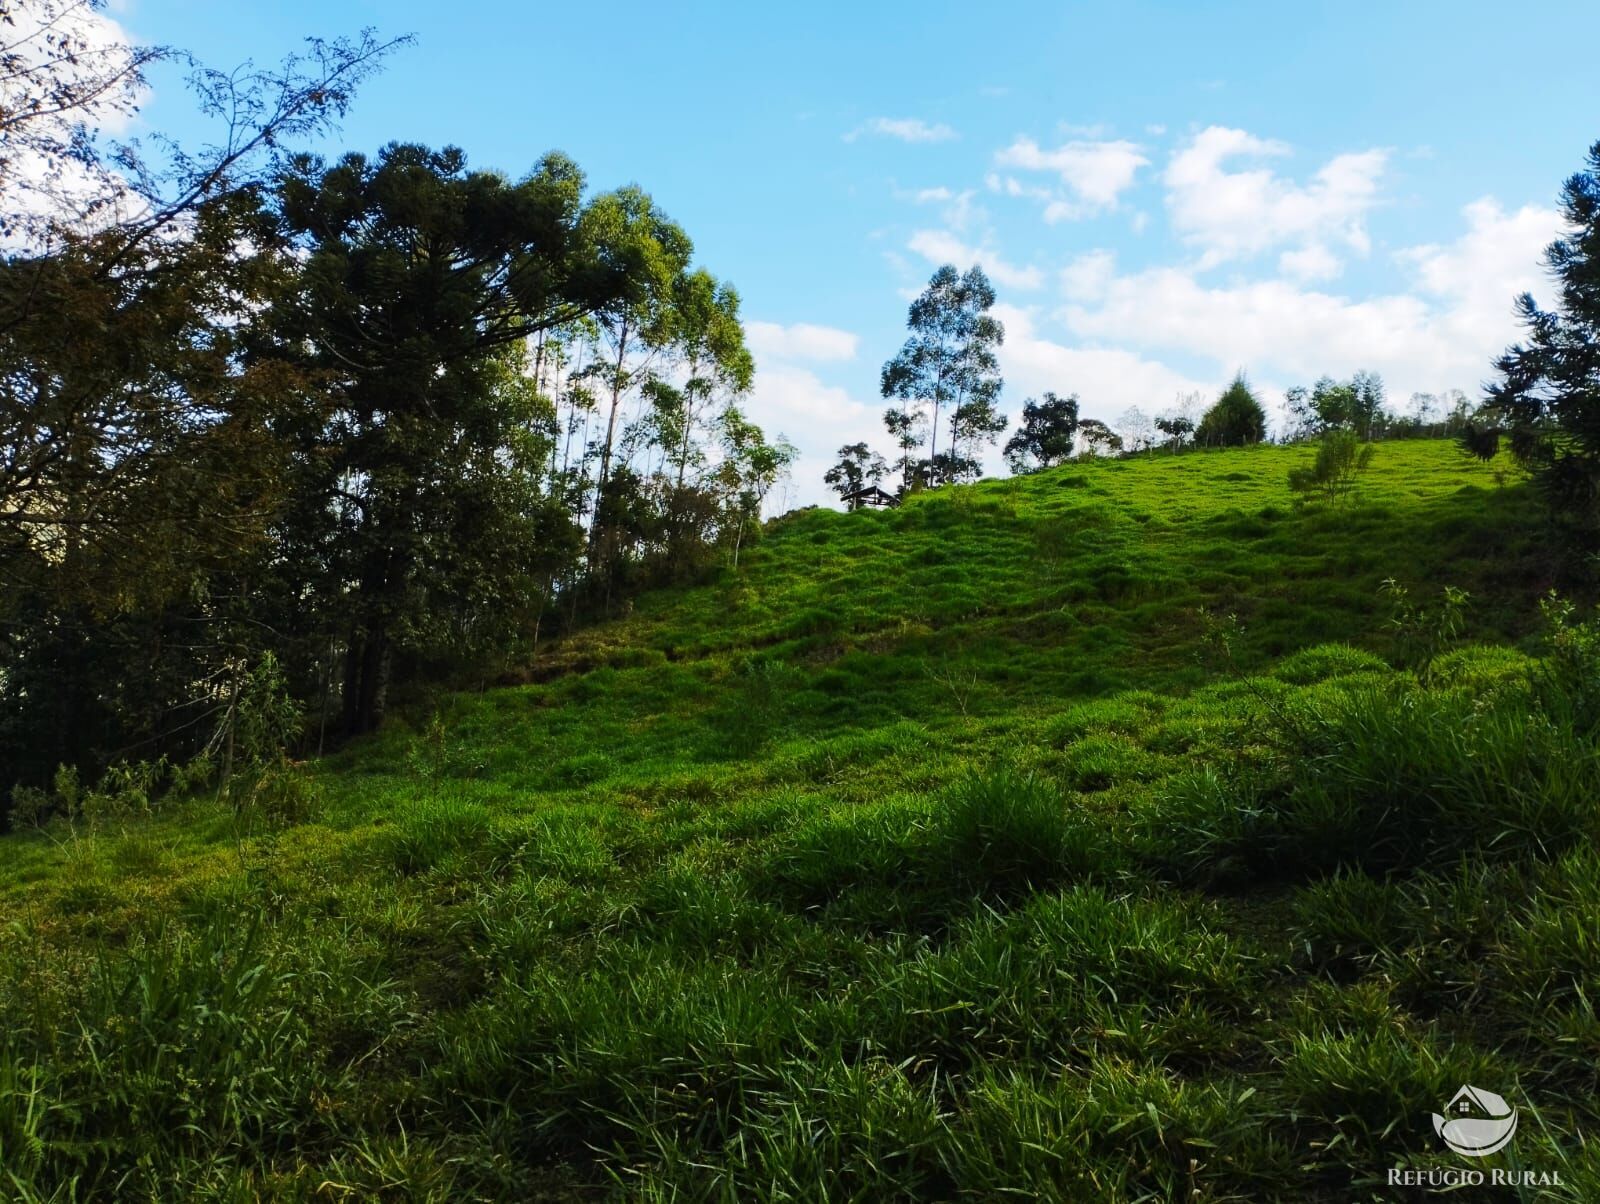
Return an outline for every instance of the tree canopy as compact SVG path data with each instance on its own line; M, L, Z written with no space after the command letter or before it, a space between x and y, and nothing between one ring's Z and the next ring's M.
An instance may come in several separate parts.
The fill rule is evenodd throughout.
M996 408L1002 384L996 351L1005 338L1002 324L988 312L996 301L994 289L979 266L960 274L952 264L937 269L924 292L909 306L908 327L913 332L897 355L885 364L881 376L882 397L899 403L885 414L885 424L901 452L902 488L915 481L931 485L974 478L982 468L975 452L995 439L1006 423ZM924 414L929 420L927 457L917 460L913 453L922 446ZM939 451L940 418L948 411L947 450Z
M144 205L125 220L111 203L93 228L33 222L11 158L0 163L5 230L33 234L0 260L0 689L0 799L65 767L90 779L118 761L207 762L226 779L250 692L270 683L319 741L372 730L394 690L502 672L535 649L542 629L608 608L616 594L658 576L678 578L738 560L795 451L751 422L739 406L754 377L734 287L694 264L691 239L636 185L594 195L571 159L549 154L521 179L470 166L461 150L401 143L327 160L288 149L290 140L323 131L390 45L373 37L321 44L274 72L198 73L203 107L228 106L228 142L193 156L174 144L160 174L125 155L105 179L140 192ZM74 146L95 162L93 84L50 83L47 67L28 86L81 108L67 123L6 144L34 156ZM152 59L133 53L84 60L89 79L121 89Z
M1196 429L1194 437L1197 443L1207 446L1241 446L1260 442L1266 437L1266 413L1241 371L1233 380L1203 416Z
M1046 390L1038 401L1031 399L1024 402L1019 426L1005 446L1004 455L1013 472L1021 473L1051 467L1065 461L1073 454L1079 427L1079 399L1075 393L1064 398Z
M1507 349L1495 364L1499 376L1488 388L1489 423L1476 425L1467 433L1467 446L1481 455L1494 455L1500 433L1507 435L1512 454L1528 469L1575 552L1587 557L1600 533L1600 141L1590 147L1584 168L1565 181L1561 207L1569 231L1548 246L1544 260L1558 283L1555 308L1543 309L1529 293L1517 298L1517 310L1526 329L1526 340Z

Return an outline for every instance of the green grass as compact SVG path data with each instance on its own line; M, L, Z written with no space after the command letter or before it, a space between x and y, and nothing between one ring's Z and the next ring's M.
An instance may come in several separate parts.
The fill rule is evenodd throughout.
M1295 508L1285 476L1310 451L1273 448L1094 463L917 497L894 513L803 512L776 522L737 575L639 598L629 614L556 645L513 686L448 698L313 766L313 819L277 826L196 800L0 840L0 1199L78 1199L1245 1200L1385 1198L1388 1167L1457 1167L1428 1120L1463 1081L1494 1089L1525 1109L1509 1165L1560 1170L1563 1200L1600 1198L1600 1156L1590 1152L1600 1066L1600 814L1592 663L1541 659L1537 602L1552 574L1534 501L1443 443L1385 444L1349 505ZM1472 595L1458 645L1422 666L1378 590L1392 576L1427 604L1448 584Z

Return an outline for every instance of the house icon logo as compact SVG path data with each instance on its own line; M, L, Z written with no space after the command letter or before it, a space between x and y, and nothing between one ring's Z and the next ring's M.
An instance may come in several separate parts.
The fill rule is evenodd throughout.
M1436 1113L1432 1117L1435 1131L1452 1151L1463 1156L1482 1157L1496 1153L1507 1145L1514 1135L1518 1121L1516 1110L1499 1094L1464 1084L1446 1106L1444 1116Z

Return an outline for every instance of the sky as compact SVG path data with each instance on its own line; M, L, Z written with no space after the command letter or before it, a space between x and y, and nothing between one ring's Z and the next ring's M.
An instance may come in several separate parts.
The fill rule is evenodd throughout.
M1113 422L1131 406L1155 416L1196 390L1211 397L1242 369L1273 409L1288 385L1376 370L1401 409L1413 392L1480 391L1496 354L1517 335L1512 302L1521 290L1551 296L1540 252L1560 228L1559 188L1600 134L1600 5L1588 2L1223 3L938 3L573 3L381 0L119 0L110 14L133 38L182 46L215 67L280 58L305 36L350 33L364 26L416 37L359 96L338 144L369 151L396 140L461 146L474 164L521 175L551 148L575 157L596 190L637 182L690 233L699 264L738 287L758 375L746 409L802 452L779 508L830 500L821 478L840 444L866 438L887 455L878 372L905 338L906 305L941 263L981 264L995 284L1005 333L1002 408L1013 415L1045 389L1079 395L1084 414ZM187 139L205 135L176 74L158 74L140 122Z

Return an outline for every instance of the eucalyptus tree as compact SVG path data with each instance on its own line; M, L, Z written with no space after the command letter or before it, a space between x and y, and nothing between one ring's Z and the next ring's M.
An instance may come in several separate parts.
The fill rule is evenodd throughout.
M994 290L979 266L960 274L952 264L937 269L924 292L909 306L908 325L912 333L898 354L884 365L880 381L882 397L900 403L885 418L886 426L901 448L905 485L911 482L911 453L921 445L920 425L912 416L924 409L930 415L929 452L920 473L931 485L970 474L974 459L961 453L961 444L992 439L1005 424L994 409L1001 387L996 351L1004 337L1003 325L988 312L996 301ZM951 413L950 447L941 459L938 442L940 418L945 409Z
M687 269L693 246L684 231L664 215L644 191L631 186L595 198L582 216L582 231L589 244L599 249L602 259L626 264L621 288L592 311L601 349L590 369L605 393L605 426L598 441L598 464L590 543L592 566L601 561L608 512L617 506L607 495L619 433L618 420L624 400L652 379L654 367L673 341L674 287Z
M683 489L688 468L696 453L695 437L707 413L719 396L726 398L743 394L751 387L755 367L753 357L746 346L738 293L728 283L719 281L702 269L682 274L673 283L669 320L674 350L682 363L685 378L677 391L678 413L677 446L669 452L676 460L676 488Z
M1324 375L1308 390L1301 385L1286 390L1285 399L1290 425L1289 432L1290 439L1320 436L1338 430L1354 431L1362 440L1370 441L1383 429L1385 392L1381 376L1372 372L1362 370L1345 382Z
M723 530L731 527L731 565L736 569L747 532L759 521L763 505L772 488L787 475L798 451L781 435L770 440L760 427L748 420L736 406L730 405L722 412L718 423L722 455L716 471L717 480L723 494L726 517Z

